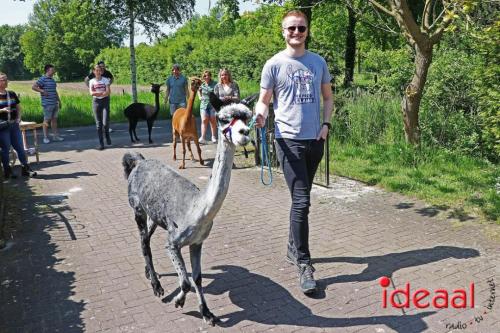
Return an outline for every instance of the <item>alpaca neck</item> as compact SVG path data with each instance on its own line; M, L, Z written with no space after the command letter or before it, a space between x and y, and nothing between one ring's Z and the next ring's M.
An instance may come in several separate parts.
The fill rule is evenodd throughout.
M188 98L187 111L187 116L188 120L192 115L192 112L194 100L196 95L194 91L191 90L190 93L189 100Z
M235 146L223 139L223 134L219 131L219 137L217 151L212 168L212 173L207 187L202 196L203 210L203 214L208 217L207 221L212 221L215 216L221 207L226 196L229 186L235 150Z

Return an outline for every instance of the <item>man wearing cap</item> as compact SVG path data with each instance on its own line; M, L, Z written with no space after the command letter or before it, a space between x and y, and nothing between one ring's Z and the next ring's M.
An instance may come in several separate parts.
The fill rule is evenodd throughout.
M103 71L101 76L106 78L110 81L110 85L112 83L114 78L111 72L107 70L105 64L102 60L98 62L97 65L102 68ZM89 87L89 81L94 78L95 78L95 76L92 69L92 71L89 74L89 75L85 77L84 81L87 87Z
M177 109L186 107L186 98L189 94L188 86L188 82L185 76L180 73L180 67L177 63L172 66L172 75L169 76L166 81L166 87L165 104L169 103L170 109L170 113L172 116Z

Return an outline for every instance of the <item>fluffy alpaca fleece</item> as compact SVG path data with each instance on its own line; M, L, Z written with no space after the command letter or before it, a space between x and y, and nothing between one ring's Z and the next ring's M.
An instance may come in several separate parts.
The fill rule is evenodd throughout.
M210 312L203 296L201 268L201 251L203 242L208 236L212 227L214 218L221 207L228 191L236 145L246 145L249 141L249 129L245 123L251 116L251 111L244 104L232 104L221 109L221 105L213 106L218 110L219 132L219 140L212 170L212 175L206 188L202 191L172 168L156 160L148 160L138 153L126 153L123 158L123 165L128 184L128 201L134 212L135 218L141 237L141 245L146 264L145 270L146 276L150 280L155 296L162 296L164 292L154 269L150 245L150 239L158 225L167 231L166 248L179 277L180 292L174 297L175 306L183 307L186 295L190 290L192 285L188 278L184 261L181 254L181 247L189 246L194 287L198 297L200 311L204 320L213 326L219 319ZM219 128L231 127L231 135L225 137Z

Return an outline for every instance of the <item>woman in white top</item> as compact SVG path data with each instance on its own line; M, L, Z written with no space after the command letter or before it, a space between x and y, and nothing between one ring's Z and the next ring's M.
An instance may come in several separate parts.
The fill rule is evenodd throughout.
M219 72L219 83L215 86L214 90L214 94L218 96L222 101L229 103L240 103L240 92L238 84L232 80L231 72L226 68L222 68Z
M109 131L110 109L110 80L107 78L102 76L103 70L99 65L96 65L93 70L95 77L89 81L89 92L93 98L92 107L95 119L99 141L98 150L104 150L103 128L104 126L104 133L106 137L106 143L111 146L111 141Z

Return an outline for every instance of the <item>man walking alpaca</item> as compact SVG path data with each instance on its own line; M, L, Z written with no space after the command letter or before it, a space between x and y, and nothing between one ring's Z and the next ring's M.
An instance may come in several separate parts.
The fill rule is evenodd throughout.
M308 219L312 181L323 155L324 144L331 126L329 122L331 117L333 105L333 96L331 88L331 77L325 60L320 56L305 49L305 43L308 32L308 23L305 14L300 11L289 11L282 20L282 32L286 45L286 49L278 53L267 61L262 71L260 96L256 108L257 117L256 122L258 127L263 127L268 113L268 106L274 94L275 134L279 161L283 169L284 175L291 194L292 202L290 213L290 225L287 260L298 266L301 290L307 295L316 291L316 283L313 276L314 269L311 263L311 257L309 249L309 226ZM325 122L320 125L320 94L323 99L323 118Z

